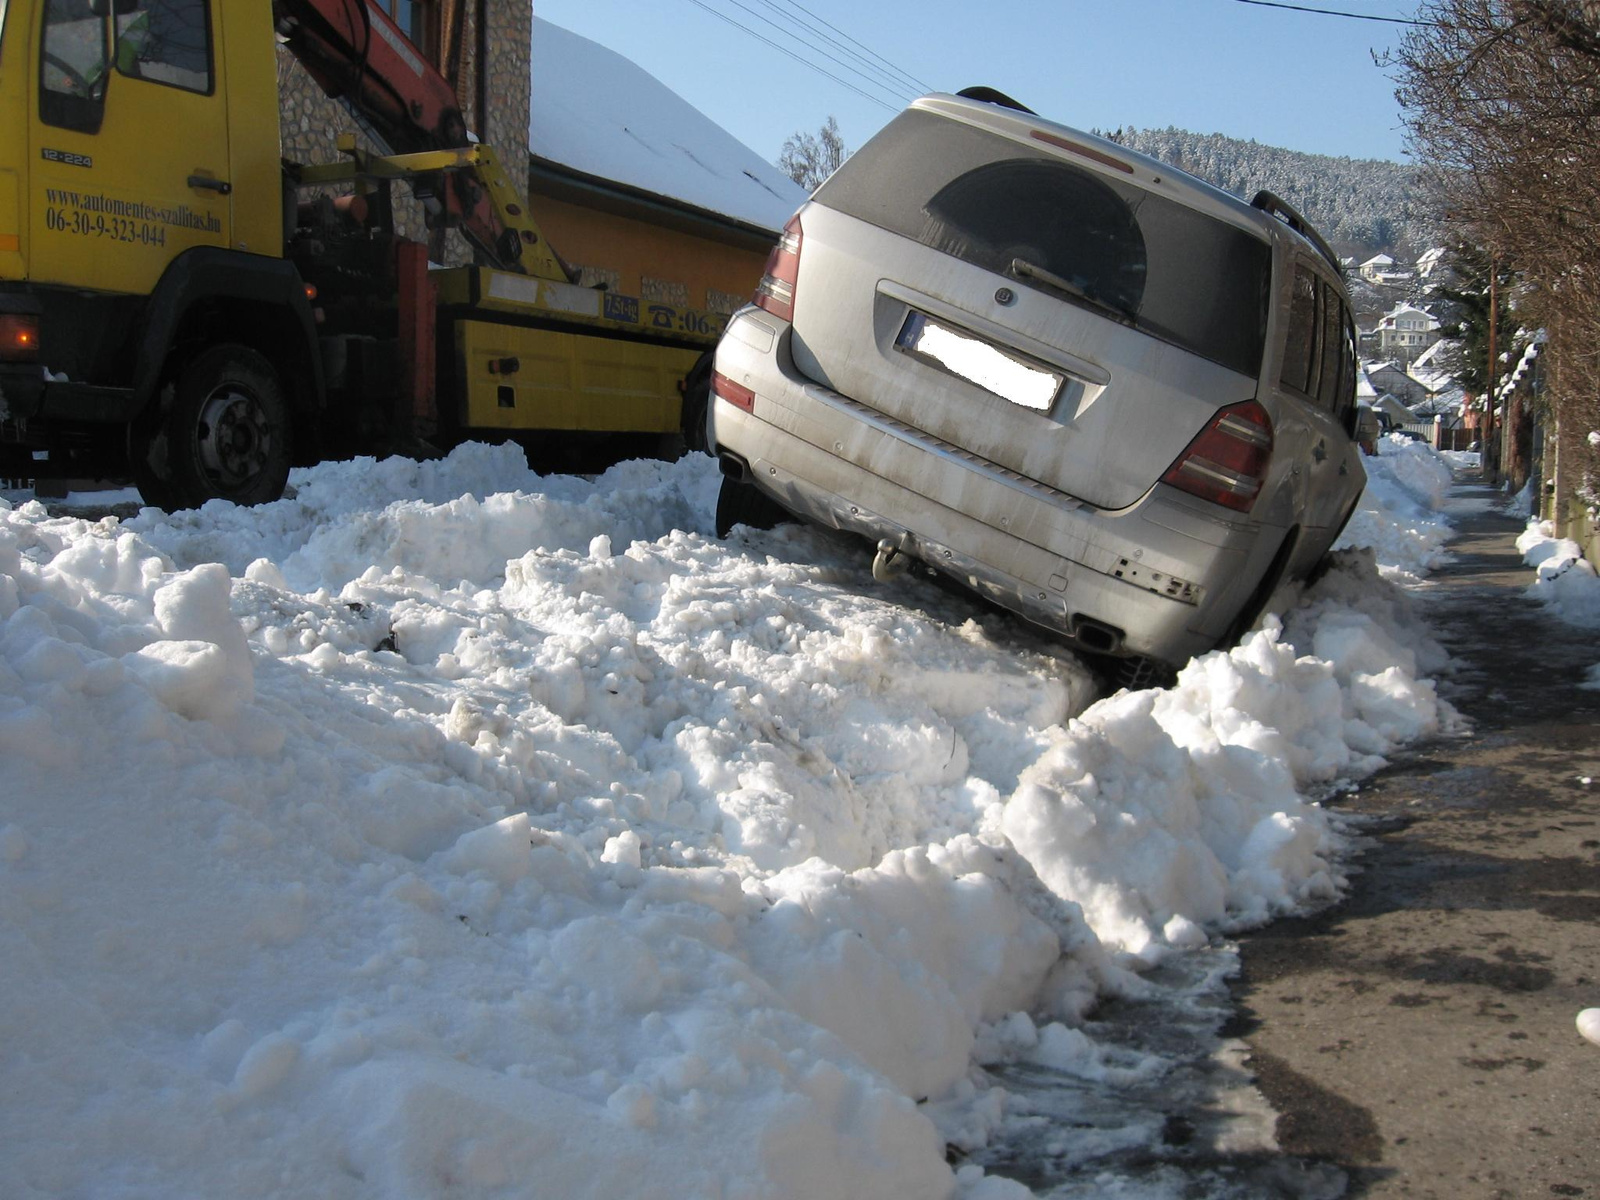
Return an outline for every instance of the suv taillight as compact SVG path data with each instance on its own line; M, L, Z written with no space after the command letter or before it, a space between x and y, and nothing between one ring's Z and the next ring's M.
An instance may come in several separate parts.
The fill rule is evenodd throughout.
M793 321L794 301L802 242L802 231L798 213L786 225L778 242L769 254L763 277L758 285L753 300L755 305L786 321Z
M36 362L38 357L39 335L39 317L31 314L0 314L0 361L11 362Z
M1249 511L1264 482L1273 449L1273 432L1269 416L1257 402L1251 401L1221 409L1162 477L1162 481L1191 494L1240 511Z

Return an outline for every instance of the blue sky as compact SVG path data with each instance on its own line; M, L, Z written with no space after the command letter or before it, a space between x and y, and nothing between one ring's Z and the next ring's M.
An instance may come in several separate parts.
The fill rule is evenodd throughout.
M858 147L915 93L984 84L1004 90L1047 117L1081 128L1178 127L1322 154L1405 161L1394 84L1372 58L1397 44L1406 27L1267 8L1232 0L917 0L533 0L536 15L623 53L767 159L775 159L786 136L798 130L814 130L834 114L849 148ZM780 33L762 17L788 29L781 13L797 15L858 55L871 51L917 81L879 88ZM1408 0L1297 0L1304 5L1386 17L1411 17L1416 5ZM877 100L820 74L717 17L717 12L806 57ZM829 53L859 66L840 46L823 44Z

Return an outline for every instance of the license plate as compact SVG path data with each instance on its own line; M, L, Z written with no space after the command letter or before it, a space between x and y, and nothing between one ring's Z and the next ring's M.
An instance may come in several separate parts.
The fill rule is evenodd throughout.
M940 322L922 313L913 311L908 316L896 340L897 349L909 353L1012 403L1032 410L1044 412L1050 409L1065 379L1064 375L1044 369L970 334Z

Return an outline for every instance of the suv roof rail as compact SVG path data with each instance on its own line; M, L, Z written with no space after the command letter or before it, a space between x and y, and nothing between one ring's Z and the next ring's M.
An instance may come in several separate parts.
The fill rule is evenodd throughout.
M955 94L961 97L986 102L1013 109L1031 115L1038 116L1036 112L1004 93L992 87L980 85L961 89Z
M1337 256L1329 245L1305 217L1286 201L1269 190L1259 190L1252 201L1252 206L1281 219L1292 229L1306 238L1343 278L1343 269Z

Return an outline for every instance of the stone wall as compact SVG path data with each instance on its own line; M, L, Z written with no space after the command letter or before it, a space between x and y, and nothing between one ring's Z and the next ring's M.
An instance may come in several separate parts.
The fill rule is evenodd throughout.
M510 171L526 161L530 96L530 47L532 0L458 0L466 5L460 79L457 89L468 127L495 150ZM337 160L336 139L341 132L357 132L358 143L367 149L376 149L341 104L328 98L291 54L279 47L278 62L282 156L297 163L319 163ZM402 184L395 188L397 229L404 237L426 240L421 209ZM488 109L482 121L477 114L479 39L476 19L480 3L486 14L485 33ZM455 265L469 261L471 256L460 236L453 233L444 242L435 237L432 252L436 260Z

